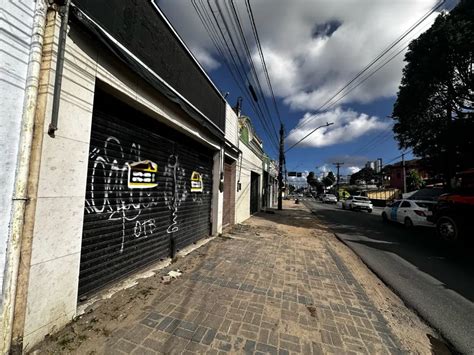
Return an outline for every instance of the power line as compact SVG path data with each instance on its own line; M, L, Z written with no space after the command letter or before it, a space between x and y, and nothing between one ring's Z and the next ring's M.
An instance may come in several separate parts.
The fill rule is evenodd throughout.
M267 112L271 120L269 120L274 131L276 131L275 126L271 117L270 111L266 102L263 92L254 63L244 34L239 16L233 0L230 3L232 8L234 17L236 21L239 32L243 42L245 48L245 52L252 71L254 75L257 86L261 97Z
M392 131L383 131L377 135L371 140L358 149L354 151L353 155L358 154L362 154L371 150L377 146L390 136L392 133Z
M263 130L265 131L275 151L278 151L278 139L275 131L272 132L266 120L260 105L249 97L250 91L242 87L242 82L252 83L251 82L246 73L245 67L239 55L239 52L237 46L232 37L227 23L224 18L219 3L218 5L218 9L229 39L231 45L230 45L218 20L215 14L215 12L209 0L207 2L212 18L208 13L205 6L201 1L202 10L207 16L207 20L201 17L199 17L205 28L213 28L214 31L212 36L208 31L211 38L213 37L218 40L213 41L218 51L225 61L228 63L227 67L231 73L235 71L236 74L232 75L240 89L248 101L250 102L257 117L261 121ZM226 60L225 49L226 49L235 70L232 70L228 60ZM239 76L241 80L237 80L236 75ZM219 48L218 41L222 47L220 50ZM234 50L235 56L233 53L231 46Z
M401 154L393 158L389 161L386 163L381 166L383 167L387 167L385 166L390 165L390 163L403 156L404 155L408 154L412 152L412 149L411 149L409 150L408 150Z
M444 4L446 0L442 0L434 7L423 16L413 25L407 30L396 40L391 44L381 53L375 58L363 69L357 73L355 77L351 80L342 88L330 99L323 104L318 111L334 98L342 92L346 88L356 80L369 69L386 54L392 49L399 43L410 33L430 16L439 8Z
M286 150L285 153L287 152L294 147L300 143L305 139L315 132L317 130L324 127L327 127L333 124L334 123L327 123L324 125L319 126L314 129L309 133L297 142L295 143Z
M361 76L392 49L406 37L410 33L423 22L432 14L444 4L446 0L442 0L418 20L397 39L388 46L388 47L361 70L357 73L355 77L353 78L320 106L316 110L317 112L321 110ZM332 106L343 98L340 98L335 102L330 105ZM299 127L300 128L305 125L309 122L309 120ZM348 94L346 94L342 97L344 97ZM330 107L326 107L327 110ZM380 67L377 71L381 69Z
M243 94L249 102L258 118L262 123L262 127L269 139L270 145L273 149L275 153L278 153L278 146L269 132L264 123L261 112L257 108L253 100L249 99L248 91L242 87L242 82L245 82L244 75L242 74L229 46L214 14L212 8L209 8L216 22L213 22L202 0L200 0L200 8L195 0L192 0L193 6L200 20L208 34L213 44L224 62L225 65ZM233 65L233 69L225 53L225 49L226 47ZM236 79L238 75L241 80ZM222 34L219 36L218 30Z
M404 51L409 45L408 43L407 45L397 52L391 57L384 62L379 66L372 72L365 76L362 81L359 82L348 91L342 96L335 101L329 106L326 108L328 109L332 107L346 96L355 89L366 81L375 74L386 65L394 59ZM298 144L305 139L315 131L314 129L312 132L311 132L302 139L294 145ZM312 118L311 117L298 128L300 128L307 124Z
M246 0L246 6L252 27L257 46L266 78L268 86L269 86L273 101L276 113L281 124L282 122L281 117L275 97L272 85L269 76L266 64L261 46L261 43L259 38L257 29L254 18L253 13L249 0Z
M221 7L218 1L216 1L217 8L218 12L221 17L224 26L227 32L228 36L235 53L235 55L241 66L244 70L244 75L250 85L251 82L245 71L245 67L240 56L235 43L228 25L223 15ZM210 0L207 0L209 7L219 29L224 42L226 41L224 34L221 29L213 10L210 4ZM271 134L275 133L275 138L278 137L275 130L272 132L270 127L262 111L262 123ZM277 138L275 143L278 147L278 138ZM256 106L261 109L257 101ZM232 52L229 48L230 55L232 56Z

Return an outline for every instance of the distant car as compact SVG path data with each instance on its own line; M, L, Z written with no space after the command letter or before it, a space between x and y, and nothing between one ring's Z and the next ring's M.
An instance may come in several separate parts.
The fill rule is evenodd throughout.
M368 197L362 196L351 196L347 198L348 199L342 201L342 208L344 209L357 210L365 210L370 213L372 212L373 208L373 207L372 203Z
M382 213L382 218L384 222L391 221L403 224L407 227L419 226L434 227L434 224L426 218L431 215L435 202L431 201L405 200L397 200L385 207Z
M335 195L331 194L323 194L321 198L321 201L324 203L337 203L337 199Z

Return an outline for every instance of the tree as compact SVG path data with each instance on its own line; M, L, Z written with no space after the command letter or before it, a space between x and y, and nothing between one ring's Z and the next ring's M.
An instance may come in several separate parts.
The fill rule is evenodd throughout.
M364 167L364 168L355 173L351 175L350 180L350 184L353 185L357 183L357 181L362 181L366 183L369 183L376 178L376 175L375 170L369 167Z
M406 178L407 188L408 192L418 190L424 186L424 182L417 170L410 170Z
M336 178L331 170L326 177L324 177L322 181L323 183L326 187L330 186L334 184L336 180Z
M307 182L312 188L316 189L316 190L318 194L324 192L324 187L323 183L319 181L316 177L314 172L310 172L307 177Z
M474 125L474 0L461 0L456 8L448 14L444 13L438 16L431 28L410 43L405 59L407 63L403 71L403 75L392 116L396 122L394 126L395 136L401 149L412 148L415 155L422 157L433 174L442 173L448 185L455 172L474 166L474 141L473 137Z
M289 191L289 194L292 194L295 190L295 186L290 184L288 187Z
M314 172L310 172L307 177L307 183L312 187L316 187L318 182L317 178L316 180L315 174Z

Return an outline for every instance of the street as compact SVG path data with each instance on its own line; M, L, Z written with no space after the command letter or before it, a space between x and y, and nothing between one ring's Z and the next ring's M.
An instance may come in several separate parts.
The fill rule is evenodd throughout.
M437 329L457 350L463 353L473 353L474 345L474 274L474 263L472 257L472 249L461 250L447 247L435 239L433 230L428 228L407 230L401 225L383 223L380 216L380 209L374 209L373 213L346 211L335 205L328 205L312 200L308 200L303 202L309 207L319 220L323 222L371 268L381 279L399 295L408 306L412 308L433 327Z

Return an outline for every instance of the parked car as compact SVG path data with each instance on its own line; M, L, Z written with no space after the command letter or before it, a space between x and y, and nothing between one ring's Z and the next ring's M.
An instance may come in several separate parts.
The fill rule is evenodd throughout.
M324 203L337 203L337 199L335 195L331 194L323 194L321 197L321 201Z
M382 218L384 222L391 221L403 224L407 227L419 226L434 227L433 223L427 220L427 217L431 215L433 207L436 203L432 201L424 201L401 199L403 200L397 200L387 205L382 212Z
M436 224L436 231L439 238L452 243L457 242L466 237L474 235L474 225L473 221L474 213L474 168L457 174L459 185L452 193L444 194L439 197L438 202L434 207L432 216L429 217L429 220Z
M357 210L365 210L370 213L372 212L373 208L373 207L372 203L368 197L362 196L351 196L346 199L342 201L342 208L344 209Z

